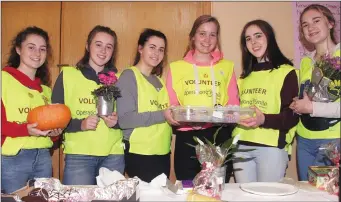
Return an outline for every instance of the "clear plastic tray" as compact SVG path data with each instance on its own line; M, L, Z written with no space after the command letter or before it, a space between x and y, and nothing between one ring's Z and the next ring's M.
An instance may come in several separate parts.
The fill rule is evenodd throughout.
M179 122L211 122L213 110L213 108L205 107L184 106L175 106L177 107L172 107L171 109L173 116L174 119Z
M243 119L255 116L255 110L248 108L242 108L238 106L234 106L218 107L214 108L197 106L177 106L171 108L174 119L179 122L201 122L224 123L235 123Z

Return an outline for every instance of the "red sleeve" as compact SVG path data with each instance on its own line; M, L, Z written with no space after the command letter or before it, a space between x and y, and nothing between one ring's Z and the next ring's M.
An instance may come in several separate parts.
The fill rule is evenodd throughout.
M2 99L1 102L1 136L2 140L1 143L3 144L4 141L6 137L20 137L29 136L29 134L27 128L27 124L18 124L14 122L11 122L7 121L6 112Z
M51 137L50 137L53 142L55 142L59 140L60 136L59 134L59 136Z

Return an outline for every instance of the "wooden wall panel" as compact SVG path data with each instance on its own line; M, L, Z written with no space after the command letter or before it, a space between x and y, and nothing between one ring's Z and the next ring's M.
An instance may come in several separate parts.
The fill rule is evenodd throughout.
M66 64L75 65L84 53L87 36L91 29L98 24L110 27L115 31L118 37L117 69L122 70L128 67L132 64L135 54L139 35L143 28L153 28L164 32L168 40L168 62L182 58L188 41L188 35L194 21L199 15L211 13L211 2L62 2L62 20L61 49L61 63ZM65 167L63 157L60 160L61 168ZM63 172L60 174L62 179Z
M50 65L52 77L52 85L54 83L59 71L56 65L59 63L60 47L60 16L61 2L1 2L2 17L2 21L1 25L2 33L1 37L2 41L1 49L2 55L2 67L5 65L8 55L10 47L10 42L17 33L23 29L28 26L37 26L43 29L49 33L50 39L51 44L53 52L53 61Z
M1 25L1 56L2 62L1 64L3 68L7 60L10 47L11 41L16 34L23 29L28 26L37 26L43 29L49 33L50 39L51 44L53 52L53 61L50 65L52 84L54 84L55 80L58 76L59 70L56 65L60 62L60 20L61 2L1 2L1 16L2 20ZM59 178L59 150L55 150L53 157L53 176Z
M80 58L83 54L86 40L88 34L93 27L98 24L108 26L114 30L118 36L118 49L117 68L121 70L129 66L134 58L139 35L142 30L147 27L157 29L165 33L169 42L168 61L172 61L181 58L188 42L187 37L191 28L192 24L197 17L205 13L210 13L210 2L62 2L62 51L61 62L74 65Z

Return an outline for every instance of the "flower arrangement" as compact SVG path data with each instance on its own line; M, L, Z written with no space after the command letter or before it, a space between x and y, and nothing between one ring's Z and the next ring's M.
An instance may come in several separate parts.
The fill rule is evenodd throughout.
M341 74L340 63L340 57L333 57L329 55L323 55L320 60L316 62L313 69L311 83L308 92L309 97L314 101L319 102L327 102L334 101L340 97L340 78Z
M202 170L197 174L193 180L193 191L199 194L215 198L220 199L224 186L225 182L226 168L224 165L229 161L235 159L232 154L238 150L236 146L239 139L239 135L229 139L220 145L216 145L216 138L219 132L223 126L220 126L213 136L213 143L205 138L206 144L198 138L194 136L194 140L198 143L196 146L187 144L195 148L196 152L196 156L202 165Z
M118 79L114 71L109 71L104 73L99 73L98 76L99 80L102 85L102 86L92 91L92 96L93 94L96 98L97 97L103 96L106 101L110 101L114 99L115 100L119 97L121 97L120 90L114 85L117 81Z

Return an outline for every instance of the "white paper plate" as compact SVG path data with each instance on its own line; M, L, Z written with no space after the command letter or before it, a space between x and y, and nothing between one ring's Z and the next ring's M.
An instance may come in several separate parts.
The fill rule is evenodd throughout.
M293 194L297 192L299 188L293 185L289 184L279 183L273 182L253 182L251 183L245 183L240 185L240 187L243 191L254 194L258 195L269 196L278 196L289 195Z

